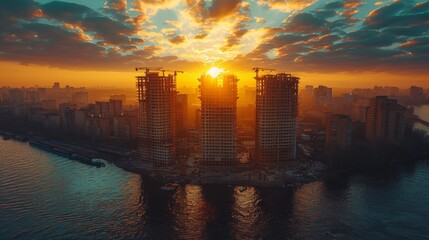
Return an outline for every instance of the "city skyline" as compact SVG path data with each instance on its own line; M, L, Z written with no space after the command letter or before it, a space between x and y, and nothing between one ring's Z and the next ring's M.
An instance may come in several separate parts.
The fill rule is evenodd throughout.
M8 0L0 2L0 172L0 239L270 239L367 239L371 240L426 239L429 234L429 106L429 0Z
M39 85L46 86L51 82L61 80L64 84L92 87L99 85L130 88L134 86L132 68L142 66L171 68L176 67L184 70L183 80L178 82L178 87L187 86L196 87L198 76L213 66L224 68L236 74L242 85L254 85L251 67L268 65L280 72L288 72L301 77L302 85L328 85L333 87L383 85L393 82L402 87L407 86L406 77L412 77L415 84L429 88L427 80L427 22L422 21L428 13L429 1L363 1L359 0L329 1L308 0L304 1L279 1L263 0L255 1L223 0L182 2L174 0L158 1L141 0L135 1L116 0L102 1L73 1L19 0L0 4L3 26L0 53L0 71L7 73L0 79L2 84L15 87Z

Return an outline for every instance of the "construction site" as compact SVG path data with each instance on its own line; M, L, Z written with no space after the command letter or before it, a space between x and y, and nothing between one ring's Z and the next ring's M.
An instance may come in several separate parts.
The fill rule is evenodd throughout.
M145 71L144 76L137 76L137 91L139 107L139 142L138 146L142 162L148 163L158 167L169 166L176 163L175 130L175 119L176 113L175 108L177 95L176 84L176 79L177 71L174 71L173 74L165 74L166 70L159 69L156 71L151 71L147 68L136 68L136 71L141 70Z
M201 165L210 166L229 166L237 164L237 98L237 84L238 80L236 76L223 74L214 78L209 75L202 75L200 79L200 85L201 115Z
M250 184L265 185L310 181L318 178L322 166L309 162L296 162L298 97L299 78L286 73L259 75L259 71L273 71L274 69L253 68L256 74L255 123L254 144L246 150L252 161L240 162L240 156L244 148L238 144L237 107L238 94L237 87L238 79L235 75L220 73L216 75L207 74L200 76L198 92L200 105L195 114L197 125L196 129L186 129L186 100L176 91L176 76L182 71L170 71L162 69L136 68L137 71L144 70L144 75L136 77L139 108L139 158L119 163L125 169L141 173L168 181L181 181L201 183L226 183L245 182ZM187 151L177 151L186 144Z
M261 70L267 70L271 71L274 69L265 69L255 68L256 76L256 160L259 165L273 165L284 166L286 162L291 161L296 159L296 140L297 124L298 102L298 90L299 78L295 77L290 74L281 73L277 74L266 74L259 76L258 72Z

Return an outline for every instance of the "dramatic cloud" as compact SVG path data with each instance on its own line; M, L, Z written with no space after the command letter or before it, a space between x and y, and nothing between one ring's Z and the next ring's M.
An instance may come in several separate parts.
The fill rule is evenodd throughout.
M116 0L90 1L80 4L69 1L25 0L14 0L0 2L0 60L65 68L98 70L102 69L127 70L136 65L147 64L190 68L207 63L222 63L233 66L249 66L261 65L291 71L322 72L353 71L408 71L429 72L429 1L399 0L389 1L337 0L322 1L318 0L156 0Z
M213 0L211 6L207 6L207 4L202 0L187 0L186 2L190 13L197 21L201 23L205 23L219 20L233 13L239 6L242 0Z
M184 35L179 35L175 36L169 39L170 42L174 44L179 44L184 42L186 38L185 37Z
M309 6L315 2L317 1L315 0L258 0L257 3L264 6L264 5L267 6L272 9L277 10L284 12L289 12L303 9Z
M418 3L410 1L397 1L380 7L369 12L368 16L362 20L351 18L350 9L357 10L364 4L360 1L338 1L325 4L322 8L306 12L297 13L285 19L283 28L278 28L270 32L274 37L259 46L249 54L237 57L231 64L238 65L247 59L268 63L273 67L283 69L286 65L289 70L298 71L321 72L350 71L412 71L427 72L429 68L427 60L429 56L429 21L428 2ZM357 29L355 23L361 20L361 27ZM345 14L346 18L340 18Z

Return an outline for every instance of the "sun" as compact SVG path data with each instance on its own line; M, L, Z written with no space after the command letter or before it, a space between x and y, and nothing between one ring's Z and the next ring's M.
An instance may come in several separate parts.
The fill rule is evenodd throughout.
M224 72L224 69L222 69L217 67L213 67L209 69L206 73L206 75L210 75L212 78L216 78L217 76L223 72Z

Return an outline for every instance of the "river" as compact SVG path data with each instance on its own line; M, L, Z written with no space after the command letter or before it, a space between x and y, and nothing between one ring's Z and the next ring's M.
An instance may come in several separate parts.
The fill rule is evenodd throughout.
M429 105L420 105L422 106L418 106L414 107L414 114L418 115L421 119L426 121L429 122ZM429 133L429 127L426 126L420 123L415 123L414 127L425 131L428 133Z
M0 239L192 239L372 239L376 240L407 239L429 239L429 161L421 161L413 165L403 166L381 172L372 172L339 179L314 182L295 188L261 188L214 185L210 186L182 185L174 191L161 191L159 183L153 182L138 175L124 171L109 163L103 168L96 168L30 147L27 143L0 140Z
M429 199L429 162L423 161L402 169L393 169L340 179L310 183L297 188L248 188L244 190L240 187L183 185L173 192L161 190L159 184L142 178L138 175L124 171L109 163L105 168L92 167L32 148L26 143L0 140L0 239L123 239L137 238L146 239L407 239L428 239Z

